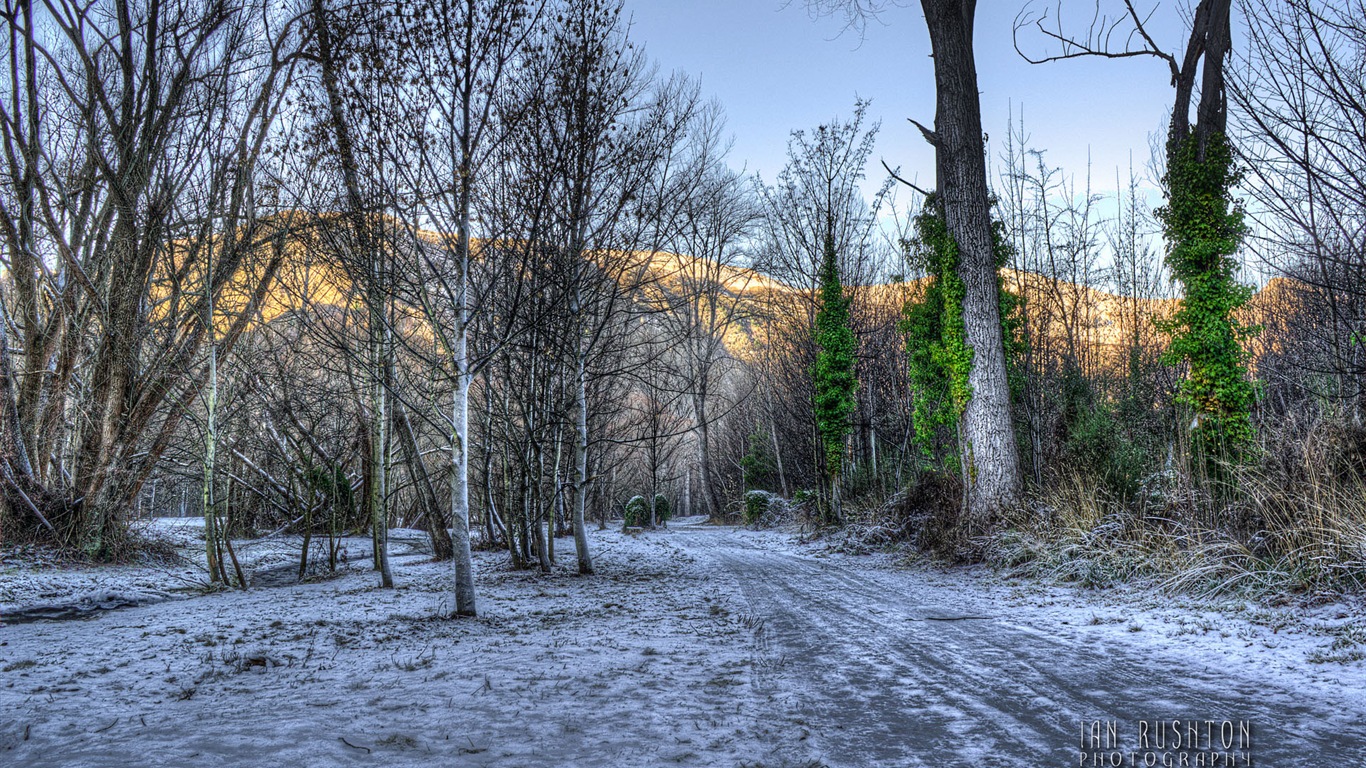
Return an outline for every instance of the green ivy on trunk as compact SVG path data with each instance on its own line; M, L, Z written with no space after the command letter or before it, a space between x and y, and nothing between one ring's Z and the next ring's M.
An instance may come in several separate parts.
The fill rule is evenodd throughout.
M819 307L815 321L815 334L818 351L814 373L814 407L817 427L825 453L826 469L831 480L833 515L837 521L840 516L839 482L845 450L845 440L850 431L850 418L856 406L855 395L857 384L855 373L856 340L849 324L849 300L845 295L838 271L837 257L833 234L827 232L824 239L823 260L819 278Z
M1169 364L1189 363L1189 372L1181 391L1180 402L1194 411L1192 445L1194 456L1212 476L1221 476L1221 467L1242 457L1253 436L1250 414L1255 392L1248 375L1248 353L1243 343L1260 329L1239 323L1234 313L1248 301L1253 289L1236 281L1237 260L1233 259L1245 230L1241 204L1231 200L1231 190L1238 180L1230 147L1221 133L1208 138L1201 158L1194 134L1173 137L1165 183L1168 204L1157 212L1169 245L1166 262L1185 294L1175 315L1158 326L1172 338L1164 359Z
M948 443L943 460L946 470L960 472L956 427L973 393L968 382L974 351L967 345L962 305L966 289L958 273L959 259L958 247L948 229L941 201L932 194L915 220L915 240L903 244L911 259L928 275L922 293L905 305L901 326L906 342L916 444L926 459L934 459L937 445ZM1020 299L1001 284L999 293L1003 335L1012 393L1019 388L1018 362L1024 350ZM1007 263L1011 252L999 222L992 221L993 244L998 269Z

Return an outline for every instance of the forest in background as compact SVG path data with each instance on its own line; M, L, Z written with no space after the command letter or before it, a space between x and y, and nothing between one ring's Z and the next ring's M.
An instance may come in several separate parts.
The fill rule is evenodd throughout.
M212 579L241 585L232 538L281 532L303 535L299 570L334 566L342 533L371 530L382 581L392 583L383 545L390 526L425 528L438 557L454 559L456 612L475 613L470 548L502 549L515 567L549 569L569 545L581 573L593 570L585 527L617 519L648 528L677 513L758 524L796 520L833 528L854 548L909 541L945 557L989 561L1097 585L1157 574L1194 588L1334 591L1359 588L1366 577L1366 122L1366 8L1359 2L1239 1L1243 37L1227 51L1227 172L1215 181L1159 168L1168 202L1151 211L1138 175L1102 183L1050 165L1018 122L988 151L1011 443L1026 490L1017 503L979 515L966 509L976 470L965 456L962 343L955 342L954 211L890 177L870 199L862 192L877 128L859 102L848 117L790 135L788 165L771 181L729 167L723 111L686 76L662 74L629 36L629 8L615 0L406 0L397 4L180 0L10 3L0 124L4 318L0 318L0 462L4 540L51 542L102 560L135 556L127 524L143 515L203 515ZM1233 225L1199 242L1237 236L1236 254L1275 276L1257 293L1237 287L1235 250L1216 247L1229 377L1210 394L1174 340L1191 279L1172 273L1177 202L1203 182L1234 190ZM1209 405L1245 401L1246 430L1213 447L1202 443Z

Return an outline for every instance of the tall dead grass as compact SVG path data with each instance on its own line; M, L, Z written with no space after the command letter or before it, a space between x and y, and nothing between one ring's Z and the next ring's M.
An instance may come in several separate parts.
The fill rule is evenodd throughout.
M1149 476L1132 499L1115 499L1097 478L1070 471L1034 493L1028 505L1007 518L1001 528L981 542L986 560L1016 573L1097 587L1129 582L1151 582L1163 588L1199 594L1299 595L1327 599L1346 593L1366 591L1366 428L1323 422L1295 422L1264 434L1252 462L1228 468L1226 485L1216 489L1173 470Z

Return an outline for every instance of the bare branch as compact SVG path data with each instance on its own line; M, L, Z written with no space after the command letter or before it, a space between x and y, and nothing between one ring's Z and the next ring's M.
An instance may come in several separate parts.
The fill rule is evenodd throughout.
M913 183L903 178L887 164L885 160L879 161L890 177L920 194L927 197L931 194L930 193Z
M907 118L909 122L919 129L923 136L930 145L935 147L939 147L939 138L937 133L912 118Z
M1092 20L1085 35L1080 37L1064 33L1061 19L1060 4L1052 15L1052 26L1047 26L1051 16L1047 10L1035 17L1031 12L1033 4L1027 5L1017 16L1013 25L1013 42L1016 52L1029 63L1036 64L1086 57L1096 57L1113 59L1152 56L1167 62L1175 84L1181 70L1174 56L1161 49L1145 28L1156 8L1142 16L1131 0L1124 0L1125 14L1113 18L1103 13L1097 0ZM1032 26L1044 39L1060 44L1061 52L1037 56L1028 55L1021 47L1021 31ZM1126 33L1122 45L1117 45L1115 41L1117 33Z

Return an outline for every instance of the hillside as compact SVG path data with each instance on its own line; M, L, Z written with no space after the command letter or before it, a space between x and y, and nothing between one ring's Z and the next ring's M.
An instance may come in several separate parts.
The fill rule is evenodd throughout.
M699 315L709 312L730 313L734 321L726 324L725 347L737 359L752 359L763 339L770 337L770 324L804 315L811 302L808 292L751 268L680 254L661 251L634 253L621 279L635 281L650 304L676 306L681 297L690 296ZM1152 320L1171 316L1178 300L1166 298L1134 298L1033 273L1006 269L1002 274L1006 288L1025 298L1027 323L1034 345L1073 344L1093 351L1094 361L1103 367L1121 363L1122 353L1135 341L1147 348L1161 347L1163 340ZM308 307L359 308L360 297L332 249L314 227L290 235L272 287L261 302L260 315L267 324ZM885 318L898 316L905 303L923 291L927 278L855 287L854 311ZM1296 301L1294 281L1276 277L1255 294L1239 318L1250 326L1271 323ZM245 308L270 259L249 259L224 292L215 309L221 331ZM156 307L178 298L171 280L155 284ZM1253 341L1254 358L1266 351L1264 341ZM200 278L193 274L180 276L181 284L192 284ZM434 244L441 235L423 232ZM484 244L476 240L473 250L478 255Z

